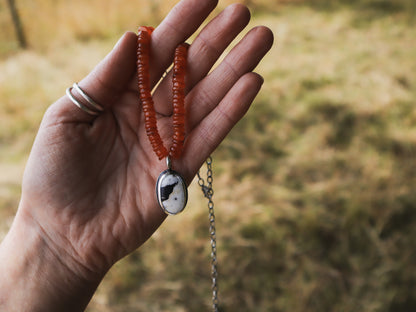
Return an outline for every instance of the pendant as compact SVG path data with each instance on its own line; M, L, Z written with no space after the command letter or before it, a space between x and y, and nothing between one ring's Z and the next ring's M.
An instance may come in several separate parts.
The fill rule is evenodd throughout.
M185 182L182 176L177 172L171 169L169 156L167 159L168 169L162 172L159 176L156 185L156 194L158 202L160 206L164 212L171 215L175 215L183 211L187 203L188 197L187 187Z

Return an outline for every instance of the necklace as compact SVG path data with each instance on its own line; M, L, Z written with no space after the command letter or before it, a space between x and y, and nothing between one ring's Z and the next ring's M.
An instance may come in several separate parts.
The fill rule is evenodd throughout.
M168 152L159 134L156 121L156 114L151 94L149 75L149 61L150 39L153 27L140 26L138 30L137 53L137 64L139 95L145 118L145 125L146 133L153 150L159 159L166 158L167 165L167 169L160 174L156 184L156 194L159 205L167 214L178 214L185 208L187 201L187 189L186 184L182 176L177 172L172 169L172 158L179 158L182 153L185 136L185 109L184 105L185 93L185 84L186 62L187 52L189 45L185 43L180 44L175 50L173 69L173 133L172 144ZM209 229L211 244L211 269L212 291L212 311L218 312L219 306L218 293L217 250L215 220L213 196L213 188L212 159L210 155L206 161L207 167L207 176L206 181L202 178L199 171L197 172L198 183L201 188L204 195L208 200Z
M198 179L198 183L204 195L208 200L208 206L209 228L211 251L211 277L212 285L211 283L212 295L212 310L215 312L219 312L218 285L218 273L217 268L218 264L217 255L217 242L216 235L215 218L213 197L214 193L213 188L212 157L210 155L206 161L207 169L207 176L206 181L202 178L199 170L197 174Z
M186 62L187 52L189 45L185 43L180 44L175 50L172 79L173 85L173 131L172 144L169 150L165 147L158 131L153 100L151 94L149 75L149 62L150 40L153 27L140 26L138 30L137 51L137 64L139 95L145 119L145 125L146 133L152 148L159 160L166 158L167 169L160 174L156 184L156 192L157 200L161 208L168 214L174 215L180 213L185 207L187 203L187 189L186 184L182 176L177 172L172 169L172 159L181 157L185 138L185 109L184 105L185 93L185 84Z

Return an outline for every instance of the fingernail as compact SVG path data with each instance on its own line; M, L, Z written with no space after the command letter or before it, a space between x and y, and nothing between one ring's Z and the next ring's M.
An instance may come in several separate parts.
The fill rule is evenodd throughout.
M264 77L261 75L257 73L257 74L261 81L261 86L264 82Z

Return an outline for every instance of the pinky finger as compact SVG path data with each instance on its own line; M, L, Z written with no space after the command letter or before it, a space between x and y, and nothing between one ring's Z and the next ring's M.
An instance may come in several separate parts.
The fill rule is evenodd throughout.
M187 162L188 166L183 171L187 177L193 177L196 172L205 160L216 148L223 140L230 131L245 114L248 110L254 99L260 90L263 83L263 78L256 73L251 72L242 76L229 91L219 104L197 125L190 132L185 145L184 155L183 159Z

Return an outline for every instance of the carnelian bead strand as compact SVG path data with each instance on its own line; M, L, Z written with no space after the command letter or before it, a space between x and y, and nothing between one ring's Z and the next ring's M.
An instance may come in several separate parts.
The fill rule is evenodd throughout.
M175 50L173 69L172 69L173 113L172 119L173 123L173 129L172 144L169 151L164 147L163 143L158 131L155 109L151 94L149 74L149 55L151 35L153 31L152 27L141 26L138 30L137 61L139 95L145 119L145 127L147 136L152 147L158 158L161 159L168 155L174 158L180 157L182 153L185 137L185 81L187 52L189 45L185 43L180 44Z
M139 97L142 104L142 108L145 116L145 126L146 132L152 147L158 158L161 159L168 155L168 151L164 146L157 128L156 115L152 98L151 93L149 73L150 36L153 31L152 27L141 26L138 30L137 43L137 65L138 77Z
M178 45L175 51L172 82L173 96L173 141L169 153L172 158L177 158L181 156L183 148L185 136L185 108L184 104L185 100L185 83L186 65L187 53L189 45L185 43Z

